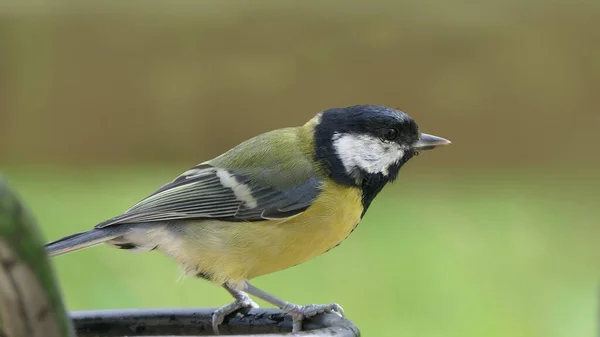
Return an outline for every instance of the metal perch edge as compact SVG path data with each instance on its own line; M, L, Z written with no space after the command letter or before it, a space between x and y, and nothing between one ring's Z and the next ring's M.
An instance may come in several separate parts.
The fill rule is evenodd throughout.
M214 335L211 323L212 314L215 309L209 308L168 308L164 309L134 309L87 311L73 312L71 315L78 337L89 337L102 336L110 337L133 336L206 336ZM252 336L319 336L356 337L360 336L358 328L350 321L335 314L322 314L306 320L303 325L305 330L291 335L292 325L291 318L280 311L275 309L252 309L248 313L232 315L220 327L221 335Z

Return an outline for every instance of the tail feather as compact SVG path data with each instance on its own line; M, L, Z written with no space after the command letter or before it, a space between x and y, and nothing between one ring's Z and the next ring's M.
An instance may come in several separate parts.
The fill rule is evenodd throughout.
M95 229L70 235L55 241L46 244L45 248L50 257L59 255L91 247L100 244L118 237L122 235L122 231L111 228L104 228L100 229Z

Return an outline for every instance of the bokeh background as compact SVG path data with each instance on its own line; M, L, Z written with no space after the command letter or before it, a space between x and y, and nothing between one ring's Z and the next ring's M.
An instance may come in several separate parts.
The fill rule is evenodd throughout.
M595 336L600 268L599 185L600 1L452 1L426 0L409 2L225 1L57 1L7 0L0 2L0 171L31 207L47 240L85 229L119 213L189 167L210 158L252 136L274 128L298 125L325 108L369 103L387 105L404 110L417 120L423 131L451 139L454 145L427 153L408 163L398 182L384 191L353 235L338 248L308 263L255 280L256 285L295 303L340 303L365 336L570 336ZM179 283L180 272L173 262L157 253L134 255L103 246L54 259L68 306L71 310L140 307L216 307L231 301L226 292L203 281L189 278Z

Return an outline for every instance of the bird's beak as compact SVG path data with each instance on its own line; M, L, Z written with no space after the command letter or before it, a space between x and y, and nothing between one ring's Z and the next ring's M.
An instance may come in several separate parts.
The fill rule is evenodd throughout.
M434 148L438 146L443 146L451 144L449 140L439 137L423 133L421 133L421 136L419 140L412 146L420 150L429 150Z

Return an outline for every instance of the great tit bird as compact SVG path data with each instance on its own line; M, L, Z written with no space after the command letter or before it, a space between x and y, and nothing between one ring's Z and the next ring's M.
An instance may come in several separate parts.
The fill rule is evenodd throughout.
M135 252L160 251L176 261L186 273L200 277L225 288L236 301L216 310L212 321L215 334L226 316L241 309L257 307L247 294L255 296L278 307L293 317L293 331L300 331L303 319L322 313L335 312L343 316L343 309L337 304L296 306L251 285L248 280L300 264L324 253L340 244L356 227L377 195L387 183L395 180L401 167L421 151L450 144L449 140L419 132L416 122L402 111L378 105L359 105L322 111L302 126L279 129L259 135L244 142L215 158L192 167L120 215L98 224L91 230L71 235L45 245L49 255L54 256L105 243L114 247Z

